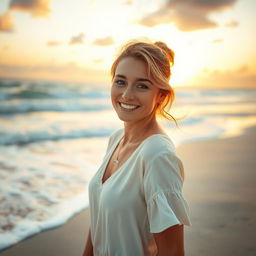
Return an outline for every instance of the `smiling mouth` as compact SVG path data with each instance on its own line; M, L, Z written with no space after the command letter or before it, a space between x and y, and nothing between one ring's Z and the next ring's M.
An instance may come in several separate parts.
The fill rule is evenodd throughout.
M136 109L140 107L136 105L125 104L120 102L118 102L121 108L125 110L131 111Z

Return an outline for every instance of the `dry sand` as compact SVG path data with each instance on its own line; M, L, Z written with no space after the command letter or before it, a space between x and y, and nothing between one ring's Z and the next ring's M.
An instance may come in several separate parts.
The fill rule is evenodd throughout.
M199 256L203 255L210 256L249 256L256 255L256 204L255 196L256 172L256 126L246 130L245 134L241 136L227 139L202 141L183 145L178 150L184 162L186 173L186 180L184 184L184 193L189 202L193 227L186 227L186 251L188 256Z
M191 227L185 227L186 256L247 256L256 255L256 201L254 197L255 193L256 169L256 156L255 152L256 138L256 127L252 127L245 132L242 136L232 138L211 140L188 143L179 147L177 151L184 163L186 174L184 186L184 194L190 206L192 225ZM80 256L82 253L89 226L89 213L87 209L74 217L64 225L56 229L48 230L23 241L2 252L0 256Z

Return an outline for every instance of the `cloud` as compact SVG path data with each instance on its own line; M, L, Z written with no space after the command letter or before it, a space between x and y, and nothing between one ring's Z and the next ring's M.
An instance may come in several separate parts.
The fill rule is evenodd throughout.
M11 0L9 6L10 9L13 10L18 10L27 12L31 13L34 17L43 17L48 16L48 15L50 12L49 3L50 5L51 0Z
M96 63L101 63L105 60L101 58L97 58L99 59L94 59L93 62Z
M211 41L214 43L219 43L223 42L223 39L215 39Z
M228 22L224 25L227 27L236 27L240 24L236 21L231 21L229 22Z
M125 5L132 5L133 3L133 1L129 0L124 1L122 4Z
M100 38L96 39L93 43L94 45L103 46L108 46L114 44L114 39L113 41L112 37L108 36L109 37Z
M0 14L0 32L12 32L13 30L13 20L11 14L7 12L8 13L2 14Z
M248 65L242 65L236 69L230 70L217 70L219 69L209 70L205 69L202 73L192 79L191 84L200 86L200 85L212 87L217 87L222 88L220 87L239 88L256 88L256 72L250 69Z
M236 73L241 74L243 74L249 71L249 67L246 65L244 65L242 66L236 70Z
M47 44L47 46L53 47L51 46L57 46L61 45L61 43L57 41L48 41Z
M29 79L43 79L52 80L73 81L81 81L106 84L111 79L109 73L109 72L103 70L90 68L84 68L79 66L75 63L69 63L61 65L42 65L38 66L18 65L10 65L0 64L0 77L4 78Z
M83 44L84 39L84 35L85 34L81 33L76 36L74 36L71 38L69 43L70 45Z
M210 0L168 0L166 4L158 10L146 16L139 21L139 23L145 26L153 26L165 23L171 23L175 24L178 29L182 31L191 31L196 30L213 28L219 25L214 21L209 18L209 14L213 12L220 11L224 9L231 8L235 4L236 0L218 0L214 1Z

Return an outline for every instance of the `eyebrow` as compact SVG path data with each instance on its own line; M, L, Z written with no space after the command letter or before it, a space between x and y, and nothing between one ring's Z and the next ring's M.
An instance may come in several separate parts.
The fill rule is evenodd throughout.
M137 79L136 80L136 81L147 82L151 83L152 85L153 83L153 82L146 78L139 78ZM127 77L123 75L119 74L118 74L116 75L115 76L115 77L119 77L125 79L127 79Z

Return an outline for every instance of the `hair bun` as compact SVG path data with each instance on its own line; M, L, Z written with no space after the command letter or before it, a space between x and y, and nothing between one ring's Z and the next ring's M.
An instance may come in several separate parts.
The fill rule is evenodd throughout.
M171 64L172 65L174 65L174 58L175 54L173 50L168 47L165 43L161 41L156 41L158 42L153 43L157 46L163 51Z

